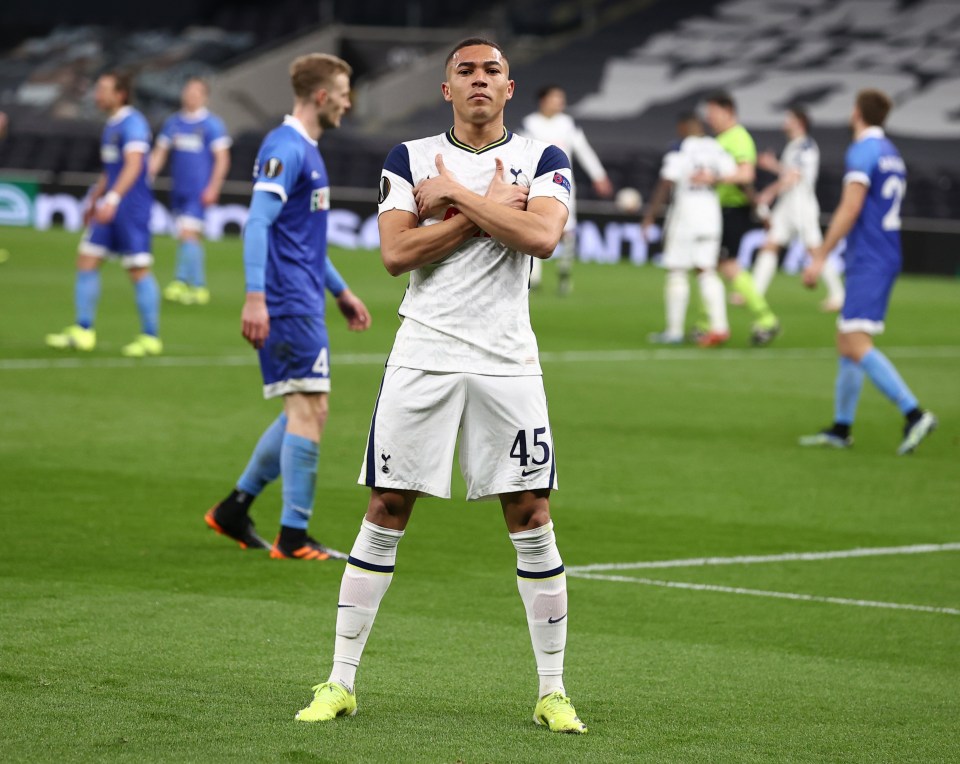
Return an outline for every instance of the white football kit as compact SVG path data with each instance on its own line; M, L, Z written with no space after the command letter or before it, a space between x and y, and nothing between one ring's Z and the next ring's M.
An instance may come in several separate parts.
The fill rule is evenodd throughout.
M819 149L815 141L807 135L789 141L780 158L782 172L799 171L800 179L792 188L780 194L772 210L770 224L770 239L781 247L787 246L794 238L798 238L807 248L818 247L823 241L819 218L820 210L815 191L820 161Z
M578 161L592 181L599 181L606 177L606 173L597 155L587 140L583 131L567 113L559 113L549 118L537 111L524 117L521 131L523 135L558 147L572 160ZM570 196L569 215L564 231L573 231L576 227L575 187Z
M736 170L735 160L713 138L705 136L689 136L674 146L664 157L660 177L673 183L673 196L665 224L664 267L672 269L711 268L716 267L719 255L722 229L721 207L714 186L693 184L690 179L700 170L710 171L717 177L728 176Z
M516 491L556 488L556 470L537 345L530 321L528 295L532 256L513 250L481 231L445 258L413 270L399 311L402 318L372 418L365 459L358 482L372 487L404 489L449 498L451 465L458 430L462 429L460 463L470 500ZM441 154L446 169L465 187L483 196L493 177L497 157L503 162L505 180L530 187L528 199L553 197L569 208L571 193L570 161L557 147L505 131L501 139L478 150L459 142L451 129L447 133L398 145L388 154L380 181L379 214L398 209L418 215L413 188L419 182L437 174L436 156ZM434 225L460 212L451 206L442 215L419 221L420 226Z

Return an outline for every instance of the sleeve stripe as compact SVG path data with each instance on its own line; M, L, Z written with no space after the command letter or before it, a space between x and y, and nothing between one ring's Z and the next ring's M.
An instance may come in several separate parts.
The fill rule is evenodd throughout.
M401 144L392 148L385 161L383 170L387 170L404 179L413 186L412 174L410 167L409 153L406 145Z
M852 182L860 183L868 187L872 184L869 175L861 171L853 170L846 173L843 179L844 184Z
M562 150L555 146L551 145L546 148L542 154L533 177L539 177L544 174L564 169L569 170L571 165L569 160Z
M132 152L147 153L150 148L149 143L145 141L129 141L123 145L123 153Z
M170 138L163 134L162 134L157 137L156 141L156 145L159 147L165 148L170 146L172 142L171 142Z
M210 142L210 148L213 150L217 150L229 148L232 144L232 139L228 136L223 136Z
M262 181L258 181L254 184L253 191L267 191L276 194L285 203L287 200L287 193L285 188L281 184Z

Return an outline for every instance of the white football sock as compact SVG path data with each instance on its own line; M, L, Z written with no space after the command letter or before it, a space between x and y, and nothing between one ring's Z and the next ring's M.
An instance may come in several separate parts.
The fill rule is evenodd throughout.
M777 270L778 264L778 257L776 251L764 249L757 254L752 272L754 284L758 293L764 296Z
M840 274L835 263L832 259L828 258L824 264L821 274L821 278L828 291L828 300L841 307L845 299L845 288Z
M329 680L338 682L352 692L358 665L380 603L391 582L395 564L397 546L404 532L384 528L364 520L351 552L342 578L338 606L334 660Z
M567 597L566 580L562 561L556 545L552 522L540 528L509 534L517 552L518 589L525 608L539 677L539 698L558 690L564 692L562 675L567 628Z
M709 269L700 272L697 276L702 303L708 318L710 331L723 334L729 332L725 294L725 289L721 279L715 270Z
M669 270L666 277L664 298L665 300L666 334L671 337L678 338L683 338L686 315L689 301L690 288L687 273L682 270Z
M568 276L571 274L575 257L575 238L573 232L565 232L562 236L551 258L557 262L558 273L562 276Z

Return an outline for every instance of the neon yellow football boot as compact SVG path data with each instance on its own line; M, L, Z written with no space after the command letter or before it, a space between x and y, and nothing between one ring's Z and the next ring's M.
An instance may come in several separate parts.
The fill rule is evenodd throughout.
M126 357L139 358L154 355L159 355L163 349L163 343L159 338L151 335L144 334L140 334L130 343L124 346L121 351L122 355Z
M535 708L533 719L536 724L546 726L553 732L576 734L585 734L589 731L586 726L579 718L569 698L559 690L540 698Z
M210 292L208 288L203 286L190 287L190 303L198 305L207 305L210 301Z
M173 302L182 302L185 295L189 292L190 288L186 283L180 280L174 280L163 289L163 298L168 301Z
M66 328L60 333L46 334L45 343L48 347L59 349L73 349L86 352L92 351L96 345L96 332L92 329L86 329L78 325L73 325Z
M315 722L331 720L341 716L354 716L357 711L357 704L355 695L337 682L328 681L314 686L314 697L310 704L296 714L295 719L304 722Z

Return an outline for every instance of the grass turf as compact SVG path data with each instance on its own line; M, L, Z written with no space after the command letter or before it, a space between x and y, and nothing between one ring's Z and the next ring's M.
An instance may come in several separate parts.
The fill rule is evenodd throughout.
M583 738L551 735L530 722L536 691L535 669L514 577L515 557L495 504L467 505L456 469L453 501L422 500L399 550L398 573L382 607L358 678L358 717L316 727L291 720L329 668L341 563L278 562L235 547L205 529L201 513L228 491L278 404L262 402L256 361L238 334L243 269L236 239L207 245L213 303L203 308L163 306L164 357L135 363L119 359L119 348L138 331L131 289L117 266L105 267L95 353L67 357L42 347L43 335L71 322L73 234L2 229L12 259L0 266L0 515L5 541L0 561L0 745L4 760L31 761L631 762L636 761L957 761L960 616L568 578L572 607L565 683L591 733ZM786 332L770 349L747 349L748 317L734 308L731 351L647 350L645 333L661 328L662 271L624 266L578 266L573 296L553 296L553 270L531 304L545 366L561 485L552 505L566 565L958 542L960 402L960 283L948 279L902 278L882 343L924 404L941 416L941 429L910 458L894 457L901 422L894 409L867 384L861 402L854 450L802 451L795 438L830 422L833 383L832 318L816 312L817 297L781 275L770 290ZM338 253L336 264L375 315L371 332L348 335L337 315L330 316L334 388L321 460L314 533L329 543L349 549L365 507L365 491L355 485L366 431L405 280L387 277L373 252ZM622 576L949 608L960 608L958 552L917 555L641 571ZM260 531L271 538L278 519L279 491L271 486L254 508ZM156 240L161 283L172 273L173 242Z

